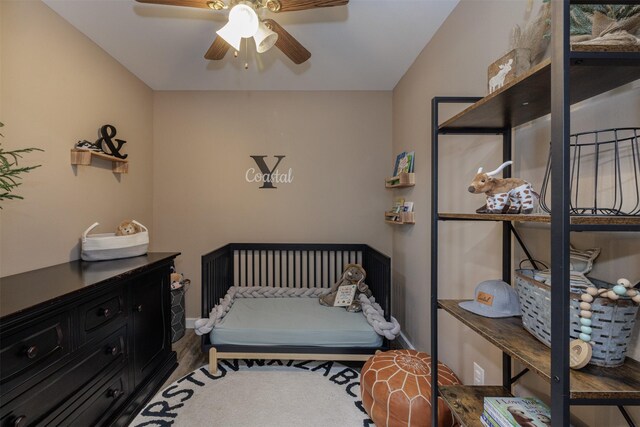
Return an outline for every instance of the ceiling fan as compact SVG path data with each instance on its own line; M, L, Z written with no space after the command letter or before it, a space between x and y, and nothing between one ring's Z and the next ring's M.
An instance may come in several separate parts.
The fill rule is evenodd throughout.
M217 31L217 36L204 56L208 60L222 60L231 46L239 52L241 39L253 37L256 43L256 50L260 53L265 52L275 45L279 49L296 64L304 63L311 57L311 53L281 26L271 19L261 19L256 12L262 9L277 13L346 5L350 0L135 0L141 3L147 3L165 5L191 7L209 9L220 11L229 9L229 21L224 27Z

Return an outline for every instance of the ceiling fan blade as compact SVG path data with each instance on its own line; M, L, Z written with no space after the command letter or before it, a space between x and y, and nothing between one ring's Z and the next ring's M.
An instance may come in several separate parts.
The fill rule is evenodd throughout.
M275 45L279 49L296 64L300 64L306 61L311 57L311 53L305 48L281 26L271 19L266 19L262 21L273 31L279 35Z
M212 3L211 0L135 0L138 2L143 3L154 4L167 5L189 7L202 8L206 9L210 9L209 3Z
M217 36L212 44L204 56L208 60L219 60L223 59L225 55L231 46L221 37Z
M282 12L306 10L309 9L327 7L340 6L348 4L349 0L266 0L266 7L273 12Z

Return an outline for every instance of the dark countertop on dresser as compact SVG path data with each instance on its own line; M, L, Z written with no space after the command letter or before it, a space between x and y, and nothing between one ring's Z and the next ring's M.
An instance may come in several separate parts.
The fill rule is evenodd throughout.
M155 264L174 258L180 254L176 252L152 252L141 256L123 259L91 262L78 260L0 278L0 318L5 318L44 303L53 302L59 298L91 287L112 279L123 279Z

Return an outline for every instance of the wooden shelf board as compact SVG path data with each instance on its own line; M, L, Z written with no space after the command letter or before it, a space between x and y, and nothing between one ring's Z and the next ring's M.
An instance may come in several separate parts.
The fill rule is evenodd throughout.
M415 219L414 212L402 212L398 213L390 212L385 212L384 214L385 218L385 222L392 224L398 225L415 224ZM400 217L401 221L394 221L387 218Z
M97 157L102 159L120 162L124 163L128 163L128 160L119 158L114 156L108 155L104 153L97 152L89 150L81 150L73 149L70 151L74 152L89 153L93 157Z
M385 188L401 188L414 187L415 185L415 183L410 183L408 184L386 184Z
M440 395L450 409L454 417L462 427L483 427L480 418L484 410L484 397L506 397L511 396L510 392L502 386L474 386L456 385L454 386L445 386L439 387Z
M112 162L112 169L114 173L128 173L128 160L109 155L102 153L89 150L85 150L71 149L71 165L90 165L93 158L98 158L110 161Z
M445 122L438 128L445 134L447 129L476 128L496 128L515 127L550 113L551 97L551 60L546 60L508 84L477 102ZM571 96L571 105L636 80L640 78L640 66L617 65L601 66L576 65L570 68Z
M393 177L389 177L385 179L385 188L402 188L411 187L415 186L415 173L411 172L412 173L402 173ZM398 182L394 184L390 184L390 182L397 182Z
M397 225L412 225L416 223L414 222L403 222L395 221L385 220L386 223Z
M591 45L573 44L570 49L574 52L620 52L640 52L640 45Z
M459 307L458 303L463 300L438 300L439 306L468 327L513 358L519 361L546 380L550 381L551 364L550 357L550 349L535 338L522 327L521 319L516 317L498 319L488 318L471 313ZM570 398L577 399L640 399L640 362L634 360L627 357L624 365L616 368L605 368L589 365L581 370L570 370Z
M550 215L540 214L531 214L527 215L523 214L510 215L506 214L487 214L465 213L438 213L439 218L444 219L459 219L474 220L497 221L512 221L535 222L539 222L550 223Z
M513 221L528 222L551 223L551 216L546 214L518 214L514 215L502 214L486 214L464 213L438 213L440 219L459 219L474 220L497 221ZM640 216L570 216L570 223L576 225L608 225L612 224L619 225L640 225Z

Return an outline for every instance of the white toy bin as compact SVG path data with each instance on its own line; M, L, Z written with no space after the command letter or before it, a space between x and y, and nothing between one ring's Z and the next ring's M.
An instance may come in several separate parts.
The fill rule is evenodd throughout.
M117 236L113 233L108 233L88 235L89 232L99 225L98 221L92 225L82 234L81 243L81 259L87 261L99 261L126 258L138 256L146 254L148 250L149 238L148 230L144 225L134 220L132 222L141 228L142 231L131 235Z

